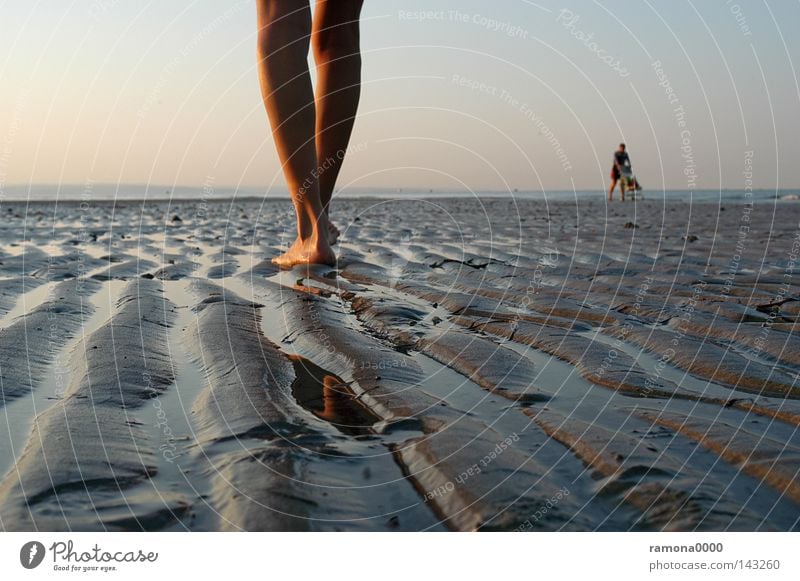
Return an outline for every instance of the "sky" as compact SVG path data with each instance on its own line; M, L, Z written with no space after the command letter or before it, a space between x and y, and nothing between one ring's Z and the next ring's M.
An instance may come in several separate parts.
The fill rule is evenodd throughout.
M542 191L607 188L613 150L625 140L637 175L647 189L800 188L800 88L796 69L800 64L800 39L793 28L800 20L800 3L757 0L528 1L442 0L438 2L366 0L362 16L363 87L360 110L339 188ZM274 190L284 186L257 82L255 4L254 0L0 0L0 189L17 184L137 183Z

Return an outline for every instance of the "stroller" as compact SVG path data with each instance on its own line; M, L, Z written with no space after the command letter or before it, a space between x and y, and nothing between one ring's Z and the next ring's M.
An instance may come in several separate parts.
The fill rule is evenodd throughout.
M631 199L643 199L643 190L631 167L626 165L621 168L620 173L620 177L622 188L624 189L625 193L630 195Z

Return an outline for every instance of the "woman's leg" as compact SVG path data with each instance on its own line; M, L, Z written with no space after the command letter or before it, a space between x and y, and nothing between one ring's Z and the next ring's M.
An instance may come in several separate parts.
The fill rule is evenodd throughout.
M608 201L613 201L613 193L617 184L617 179L612 175L611 179L611 183L608 194Z
M320 200L327 216L336 181L348 146L354 123L360 96L361 68L359 21L363 0L317 0L313 21L312 46L317 69L316 106L316 149L319 162L324 169L319 178ZM328 221L332 242L338 237L339 231Z
M307 62L311 29L311 15L308 0L258 0L258 42L259 72L262 94L271 125L274 139L297 216L297 239L287 252L273 260L277 265L288 267L303 263L334 264L335 255L328 241L328 222L320 199L319 184L315 176L319 173L315 141L316 116L313 92Z

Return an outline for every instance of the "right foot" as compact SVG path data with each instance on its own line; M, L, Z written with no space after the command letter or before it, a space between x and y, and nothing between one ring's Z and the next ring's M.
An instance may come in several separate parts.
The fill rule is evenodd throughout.
M327 236L322 239L318 239L310 238L305 240L297 239L287 251L279 256L272 259L272 263L282 268L288 269L301 264L322 264L332 266L336 264L336 256L328 241Z

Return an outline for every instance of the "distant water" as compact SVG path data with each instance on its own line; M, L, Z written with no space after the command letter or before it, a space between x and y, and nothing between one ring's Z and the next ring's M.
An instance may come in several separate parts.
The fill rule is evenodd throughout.
M7 186L0 191L0 202L92 201L185 200L204 201L259 198L276 199L288 199L288 193L284 190L260 191L254 188L196 187L181 186L93 184L89 185L60 185ZM558 191L459 191L404 189L351 189L337 192L335 197L343 199L376 198L380 199L407 198L438 199L445 198L507 198L512 196L521 200L544 200L603 199L606 193L598 190ZM800 196L800 189L756 190L749 194L744 190L725 189L721 190L645 190L644 195L645 200L704 201L755 201L798 200Z

